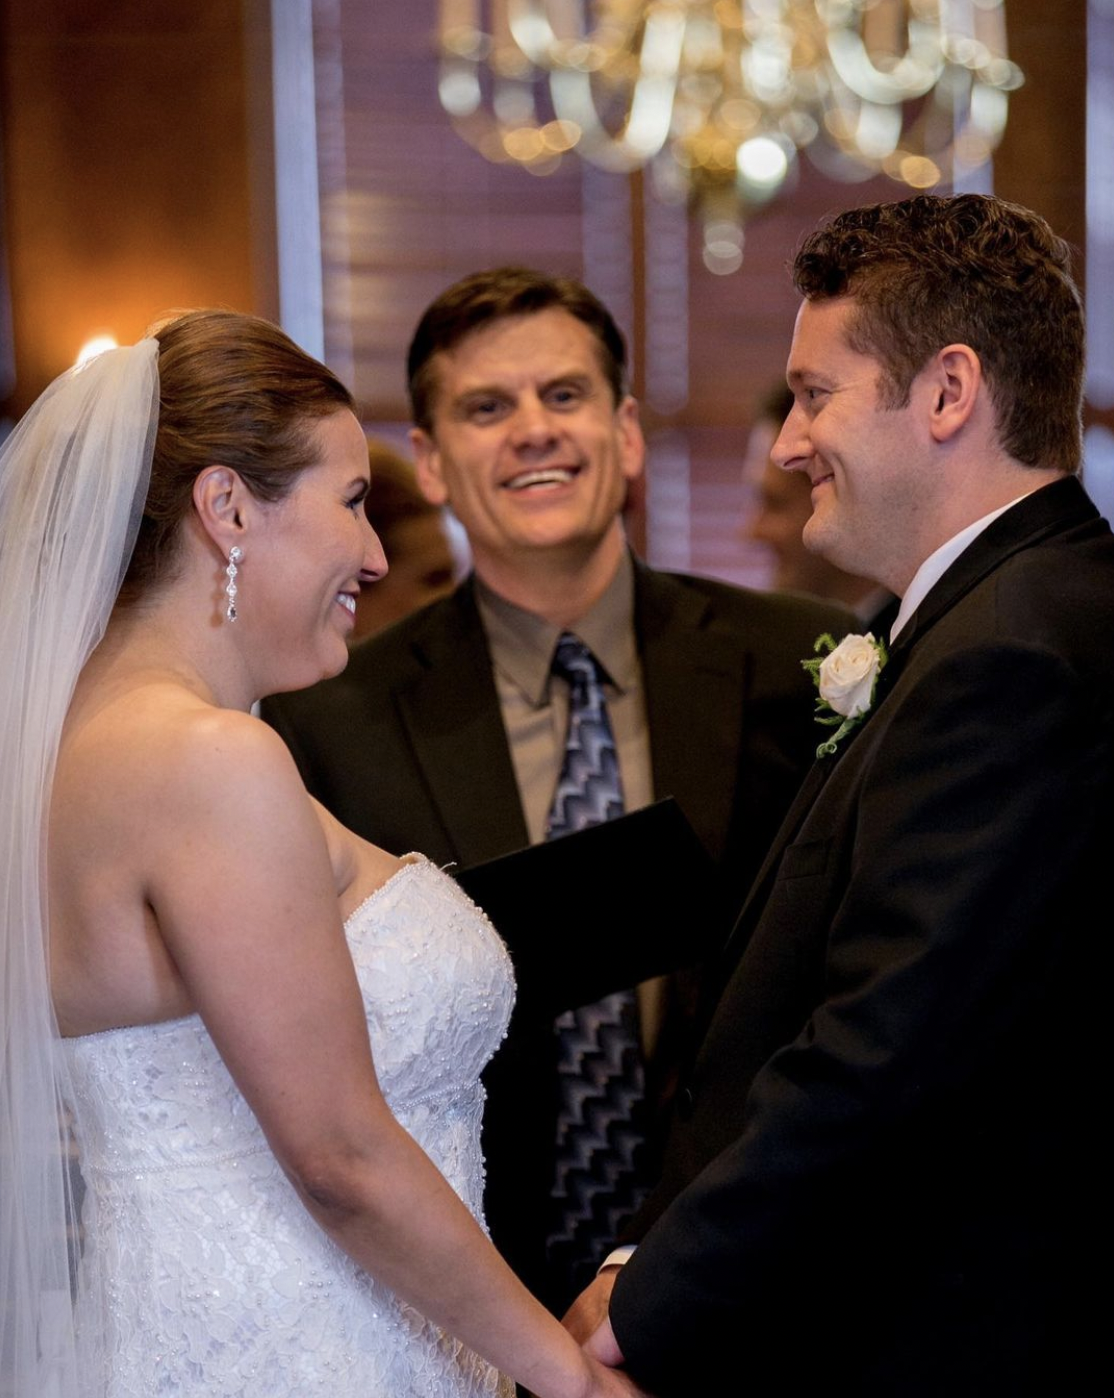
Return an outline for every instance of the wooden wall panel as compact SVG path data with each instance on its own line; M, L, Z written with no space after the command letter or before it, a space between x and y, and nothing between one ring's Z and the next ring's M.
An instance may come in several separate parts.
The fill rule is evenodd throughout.
M197 0L152 4L144 0L5 0L0 58L0 123L17 377L7 410L18 415L49 380L67 366L88 335L107 329L123 342L137 338L154 316L171 309L208 303L254 309L244 37L240 6L225 0Z

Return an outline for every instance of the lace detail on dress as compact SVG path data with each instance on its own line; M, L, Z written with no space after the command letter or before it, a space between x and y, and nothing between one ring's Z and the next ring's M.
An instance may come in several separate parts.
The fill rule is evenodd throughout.
M316 1226L287 1181L198 1016L65 1040L82 1122L81 1162L88 1192L82 1275L102 1280L108 1315L81 1314L82 1328L107 1335L107 1376L90 1375L87 1392L112 1398L207 1397L457 1398L514 1392L508 1381L362 1271ZM514 993L508 955L487 920L448 877L425 861L405 865L349 918L345 929L362 991L379 1080L393 1112L480 1218L484 1171L478 1142L483 1100L480 1072L504 1035Z

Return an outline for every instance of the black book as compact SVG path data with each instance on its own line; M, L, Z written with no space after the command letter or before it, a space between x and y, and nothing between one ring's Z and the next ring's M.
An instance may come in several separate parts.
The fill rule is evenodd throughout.
M715 900L716 880L712 861L674 798L668 798L604 824L514 852L455 873L463 889L486 912L511 951L520 993L558 1013L651 978L698 962L723 931Z

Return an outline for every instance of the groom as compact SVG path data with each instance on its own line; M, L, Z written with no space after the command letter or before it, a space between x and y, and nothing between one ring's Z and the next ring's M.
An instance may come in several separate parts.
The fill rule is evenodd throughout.
M1089 1248L1102 1262L1094 1137L1110 1096L1100 1054L1114 813L1114 540L1079 483L1083 320L1064 245L1034 213L989 197L963 194L849 211L809 237L794 264L802 298L787 370L795 402L773 452L780 467L808 474L814 505L805 540L832 563L873 577L903 598L869 711L818 761L783 826L725 950L702 1041L688 1064L662 1184L634 1223L630 1261L602 1272L566 1319L591 1349L661 1396L716 1392L726 1372L739 1393L793 1395L833 1388L860 1397L1074 1392L1100 1330L1085 1317ZM858 653L870 680L877 652L866 643Z

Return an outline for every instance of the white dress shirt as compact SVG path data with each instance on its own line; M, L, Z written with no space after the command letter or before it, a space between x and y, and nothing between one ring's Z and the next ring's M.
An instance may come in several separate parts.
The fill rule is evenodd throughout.
M932 588L951 565L992 522L1032 492L1026 492L1005 505L996 509L965 527L926 558L919 567L902 598L898 613L891 628L889 638L892 643Z

